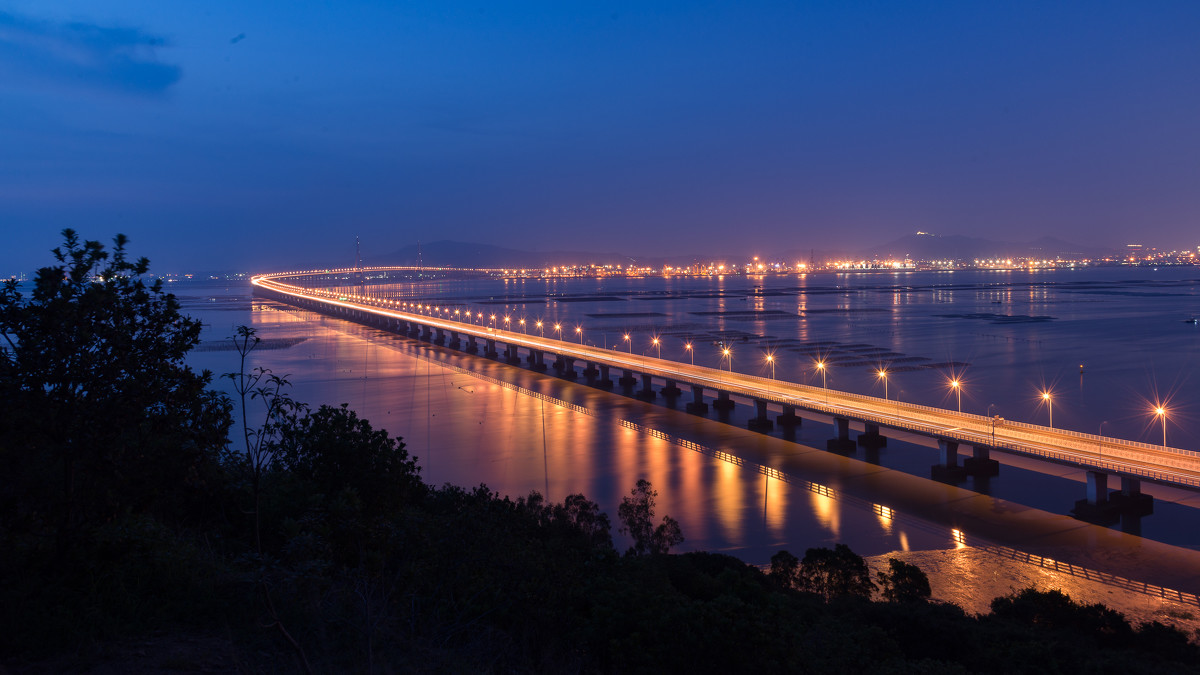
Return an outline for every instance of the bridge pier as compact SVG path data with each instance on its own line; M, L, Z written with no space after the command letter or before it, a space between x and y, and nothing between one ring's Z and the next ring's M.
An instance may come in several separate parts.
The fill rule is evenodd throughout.
M566 379L573 380L577 379L577 374L575 368L575 359L571 357L560 356L561 367L559 368L560 372L560 376Z
M709 408L708 404L704 402L704 387L697 385L691 385L693 400L685 405L685 410L690 413L701 415L707 414Z
M827 450L832 452L843 453L854 453L857 444L849 438L849 418L834 417L833 421L837 437L827 440Z
M977 478L985 478L995 476L999 474L999 465L998 461L990 458L990 446L979 444L972 446L972 456L965 459L963 463L965 472Z
M519 353L518 345L507 343L505 349L505 359L507 363L514 365L520 364L521 359Z
M486 350L484 355L488 358L494 359L498 357L498 354L496 350L496 340L489 338L485 340Z
M1131 525L1135 529L1140 529L1140 522L1136 519L1153 513L1153 497L1141 492L1141 482L1138 478L1121 476L1121 490L1109 492L1107 488L1108 474L1100 471L1087 471L1086 499L1076 501L1072 513L1078 519L1093 523L1109 525L1121 520L1124 526Z
M444 329L440 328L435 328L435 337L433 343L440 346L445 345L446 341L446 337Z
M857 444L865 448L872 449L876 449L887 446L887 438L879 432L879 425L874 423L864 423L864 432L860 434L857 439Z
M1114 492L1109 495L1110 502L1117 506L1121 510L1123 515L1141 516L1153 514L1153 496L1141 493L1141 480L1133 477L1121 476L1121 488L1119 492Z
M661 394L666 398L670 400L674 399L682 394L682 390L678 388L675 380L667 379L664 387L661 391Z
M629 391L636 383L636 379L634 378L633 371L628 369L622 369L622 376L617 380L624 390Z
M466 352L473 354L478 353L478 345L476 337L473 335L468 335L467 339L467 343Z
M777 423L784 427L791 427L800 426L802 422L802 418L796 414L796 405L782 405L782 413L776 419Z
M539 372L545 372L547 368L546 364L544 362L544 352L540 350L530 349L530 353L528 359L530 369Z
M931 477L935 480L951 483L956 483L964 480L967 474L966 469L958 465L958 454L959 442L945 439L938 439L939 453L939 463L931 466Z
M718 411L723 413L727 413L735 407L735 403L730 399L730 395L728 391L718 390L716 399L711 406Z
M652 389L652 375L643 372L641 375L642 388L637 394L637 398L641 400L650 401L654 400L658 394Z
M461 349L462 343L460 334L456 331L450 331L450 338L449 347L456 350Z
M611 389L613 386L613 382L610 376L610 367L604 363L599 366L600 378L598 384L599 387L606 389Z
M597 376L599 372L593 362L587 360L584 370L582 371L588 385L594 385Z
M432 342L433 336L432 329L428 326L422 326L421 339L427 342Z
M774 425L768 416L768 401L764 399L756 399L754 401L756 416L748 421L748 428L757 431L768 431L772 429Z

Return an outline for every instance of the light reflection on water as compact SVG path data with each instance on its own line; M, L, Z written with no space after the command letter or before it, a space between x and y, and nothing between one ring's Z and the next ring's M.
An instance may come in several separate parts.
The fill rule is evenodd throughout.
M754 435L711 420L688 416L487 360L448 352L368 329L301 312L279 311L267 303L258 303L244 320L223 316L206 331L205 340L218 340L239 323L253 322L264 338L308 338L296 347L256 353L253 363L291 374L297 399L318 403L346 403L376 425L404 437L410 451L419 456L428 483L483 484L513 497L537 489L556 501L573 492L584 492L615 519L616 506L638 478L648 478L659 491L659 512L679 519L687 540L682 549L725 551L760 565L782 547L800 555L807 547L845 543L868 557L897 551L920 552L968 550L964 532L906 516L890 506L838 497L836 474L829 485L781 481L756 469L685 448L662 437L613 423L616 418L655 428L669 427L680 438L709 439L711 448L727 450L757 466L776 466L780 451ZM942 598L970 606L1009 579L1024 579L1024 565L985 557L971 564L988 565L995 583L970 586L934 583ZM457 365L581 407L583 413L452 369ZM235 365L229 351L194 354L193 365L223 372ZM961 567L939 567L944 575L965 575ZM785 461L790 475L796 477L794 465Z

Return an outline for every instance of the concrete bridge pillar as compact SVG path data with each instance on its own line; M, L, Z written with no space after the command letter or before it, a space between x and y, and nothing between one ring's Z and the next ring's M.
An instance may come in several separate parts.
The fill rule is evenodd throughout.
M440 345L444 345L446 341L445 331L441 328L436 328L435 331L436 336L433 340L434 344Z
M1143 516L1153 514L1153 496L1141 492L1141 480L1135 477L1121 476L1121 490L1110 493L1109 500L1116 508L1120 509L1123 516Z
M454 349L461 349L462 345L461 336L459 332L455 331L450 331L450 339L449 346Z
M728 391L718 390L716 400L712 403L713 408L723 413L727 413L735 407L735 403L730 399L730 395Z
M866 448L875 449L887 446L887 438L879 432L879 424L873 423L864 423L864 432L859 435L857 439L857 444Z
M468 335L467 339L467 343L466 352L474 354L478 352L478 345L476 336L472 335Z
M610 367L605 364L601 364L599 367L600 378L598 384L601 388L610 389L613 387L613 382L610 375Z
M978 478L984 478L998 475L999 471L999 462L990 458L990 446L978 444L973 446L972 452L972 456L964 460L964 468L968 474L972 475Z
M1108 474L1097 471L1087 471L1086 501L1089 506L1100 506L1106 504L1108 500L1107 480Z
M709 408L708 404L704 402L704 387L699 385L691 385L693 400L686 404L685 408L687 412L700 415L707 414Z
M849 418L834 417L833 421L837 437L827 440L827 450L832 452L847 453L853 453L857 445L849 437Z
M409 321L408 324L408 335L413 338L419 338L421 327L418 323Z
M508 343L505 349L505 356L507 363L515 365L520 363L520 358L518 346L514 344Z
M488 337L485 341L486 350L484 355L488 358L497 358L498 354L496 348L496 340Z
M583 373L586 379L586 382L590 385L594 384L596 378L599 372L594 362L586 361Z
M764 399L756 399L754 401L756 416L748 421L748 428L759 431L770 431L773 427L773 423L768 416L768 401Z
M572 357L565 357L560 357L562 365L560 372L560 376L567 379L574 380L578 377L575 368L575 359Z
M800 426L802 422L802 418L796 415L796 406L783 404L782 409L782 413L777 417L777 421L781 426L788 427Z
M682 392L677 385L675 380L671 379L666 379L664 388L660 391L665 398L673 399L681 395Z
M429 326L422 326L422 330L421 339L428 342L432 342L433 338L432 331Z
M530 354L528 358L531 370L541 372L545 372L547 368L546 364L544 362L544 352L541 350L531 349Z
M637 398L648 401L656 399L657 394L652 387L652 376L647 373L641 373L642 389L637 393Z
M958 459L959 442L953 440L943 439L938 439L939 452L938 463L931 467L931 477L935 480L952 483L956 483L965 479L967 472L964 467L959 466Z
M625 389L631 389L636 384L636 380L633 374L633 371L628 369L622 369L622 376L618 379L618 383Z

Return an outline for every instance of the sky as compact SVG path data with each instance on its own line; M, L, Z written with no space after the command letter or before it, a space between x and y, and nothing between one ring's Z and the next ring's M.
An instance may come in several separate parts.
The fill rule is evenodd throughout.
M0 0L0 276L44 266L66 226L104 242L123 232L157 272L218 269L258 271L353 263L356 235L367 259L417 242L449 239L529 250L594 250L646 255L708 255L880 244L918 230L1021 242L1049 235L1080 243L1195 248L1200 233L1200 1L834 2L449 2L269 0Z

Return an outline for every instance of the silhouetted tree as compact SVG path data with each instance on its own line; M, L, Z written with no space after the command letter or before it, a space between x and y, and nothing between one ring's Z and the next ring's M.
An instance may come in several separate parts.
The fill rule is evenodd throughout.
M801 590L818 594L828 599L843 596L857 596L870 598L874 586L870 578L870 572L863 558L854 553L849 547L838 543L833 551L827 548L811 548L807 550L801 564L797 579L797 587Z
M891 602L909 603L927 601L931 595L931 590L928 577L919 567L894 558L888 558L888 570L877 572L877 578L881 594L884 600Z
M653 522L655 501L658 493L652 487L651 483L644 479L639 479L630 496L624 497L618 508L618 516L623 525L620 532L633 537L633 545L625 555L663 554L669 552L671 547L684 541L678 522L668 516L664 516L660 524L655 526Z
M6 281L0 294L0 401L0 507L9 523L26 530L51 526L60 556L73 546L85 532L124 513L153 513L160 516L203 517L208 509L188 507L190 496L196 496L211 484L231 421L228 397L206 390L212 374L194 372L183 363L184 355L199 342L200 322L181 315L177 298L163 291L161 280L147 281L148 260L129 260L126 250L127 238L118 234L111 252L95 241L81 241L73 229L63 230L64 244L52 251L57 264L37 270L28 299L15 280Z
M783 588L797 588L800 560L784 549L772 555L768 577L779 586Z

